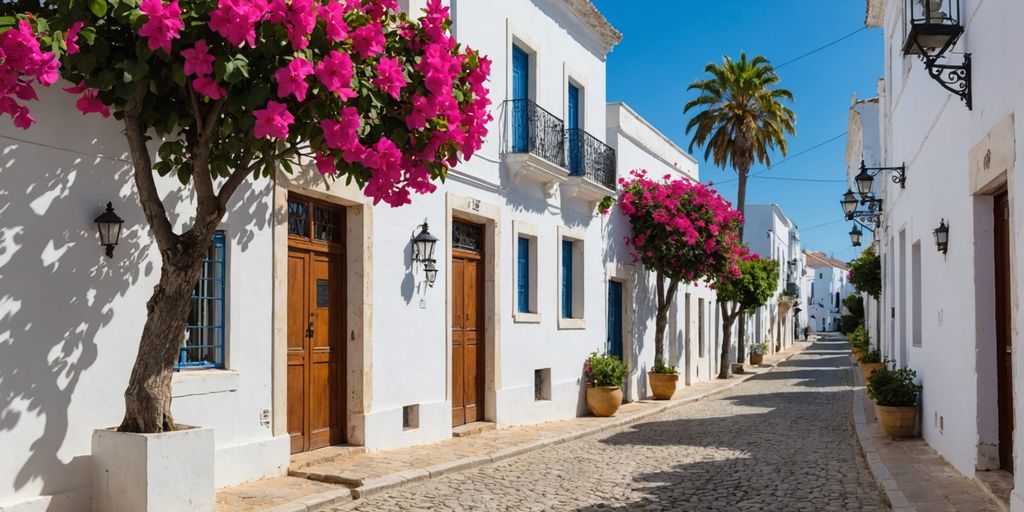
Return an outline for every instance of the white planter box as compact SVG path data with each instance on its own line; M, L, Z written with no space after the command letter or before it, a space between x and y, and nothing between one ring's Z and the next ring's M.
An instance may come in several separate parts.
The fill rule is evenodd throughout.
M214 459L215 455L213 428L178 426L186 429L167 433L153 434L122 433L111 429L99 429L94 431L92 439L92 511L97 512L146 512L215 511Z

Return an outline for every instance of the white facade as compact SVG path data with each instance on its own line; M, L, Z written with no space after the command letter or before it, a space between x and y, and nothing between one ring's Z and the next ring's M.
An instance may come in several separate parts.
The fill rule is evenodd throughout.
M818 332L838 331L841 327L841 319L843 315L849 313L842 302L855 290L848 280L849 268L843 263L833 259L821 253L807 251L806 258L808 271L812 278L808 310L811 329Z
M942 63L960 64L966 51L972 56L972 109L933 80L917 57L902 52L907 31L904 2L899 0L868 0L868 25L885 30L885 75L879 86L879 128L876 142L865 128L862 142L847 147L879 147L877 166L907 165L905 189L889 181L886 174L876 178L877 193L883 197L885 215L874 239L882 261L883 291L879 303L869 302L867 310L874 342L879 343L884 355L916 370L923 386L921 431L925 440L965 475L975 476L976 471L1008 468L1015 458L1019 467L1024 444L1011 425L1024 425L1024 409L1017 398L1023 395L1022 352L1013 342L1024 327L1019 311L1022 298L1018 278L1024 254L1016 245L1021 238L1021 179L1024 130L1017 121L1024 107L1024 65L1013 53L1024 44L1019 20L1024 19L1024 3L962 0L958 3L963 34ZM999 334L997 290L1002 283L1008 286L1004 337ZM1024 473L1017 471L1010 509L1024 510ZM938 252L932 233L943 219L949 226L948 252ZM997 218L1006 215L1009 248L997 250ZM1009 259L1005 274L997 273L996 256L1000 251ZM1008 209L995 211L996 199L1006 193ZM1000 421L1000 411L1012 410L1011 421ZM861 156L849 153L846 160L859 162ZM1006 376L1000 376L1000 368L1011 368Z
M778 204L745 205L744 241L753 253L759 254L761 258L774 260L778 263L779 273L777 286L771 298L753 314L747 315L746 343L767 343L772 353L790 346L800 336L797 331L808 325L806 306L809 292L803 284L807 269L800 243L798 227L785 214Z
M623 342L630 370L627 399L647 397L646 371L653 362L654 282L634 266L621 240L629 226L616 210L604 217L595 205L616 186L597 177L570 176L564 165L509 148L506 100L512 98L511 60L513 44L529 54L529 99L556 117L567 118L569 83L580 91L580 129L617 152L616 175L638 167L698 179L697 162L623 104L605 104L605 57L621 37L587 0L529 0L473 2L451 0L455 37L492 58L491 96L496 117L484 146L472 160L451 171L445 184L403 208L375 207L353 187L282 174L239 190L222 227L226 237L225 368L185 370L175 373L173 411L176 422L213 428L216 447L214 477L218 487L285 473L293 445L289 440L289 200L302 197L338 208L344 218L344 384L344 443L382 450L449 439L453 428L453 223L466 222L481 226L480 272L481 420L504 427L572 417L586 413L581 369L587 354L608 347L608 281L624 284ZM40 124L28 132L0 123L3 148L0 181L0 447L0 511L81 511L90 503L90 441L94 429L117 426L123 414L123 397L160 261L136 199L126 145L118 122L74 114L73 99L53 86L33 107ZM681 370L680 386L712 378L717 372L722 323L712 289L696 285L680 288L669 322L668 359ZM92 220L110 200L127 223L113 259L103 257ZM438 281L428 287L421 265L412 261L411 240L425 218L437 239ZM517 301L518 238L530 239L530 311L520 311ZM174 180L159 181L166 205L180 225L193 214L192 202ZM567 318L560 307L564 241L572 243L572 312ZM411 0L402 6L414 10L422 3Z

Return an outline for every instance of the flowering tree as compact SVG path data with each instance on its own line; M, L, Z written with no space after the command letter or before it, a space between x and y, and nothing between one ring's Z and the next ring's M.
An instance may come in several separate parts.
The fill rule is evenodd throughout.
M733 323L742 313L751 311L765 304L775 291L779 277L779 266L777 261L760 259L758 254L748 254L739 264L740 276L728 275L715 281L714 285L717 295L722 316L723 339L720 365L719 378L728 378L730 370L731 331ZM741 338L738 343L744 343Z
M486 87L491 62L473 50L463 48L451 37L449 11L434 0L417 20L398 10L397 0L65 0L57 2L21 1L0 4L0 65L0 111L26 130L35 122L28 107L39 86L49 86L64 78L80 112L115 118L123 124L132 159L139 200L162 257L161 277L150 300L137 358L125 396L126 411L121 431L153 433L176 428L170 413L170 380L203 257L235 191L246 179L271 178L279 167L290 173L315 168L323 175L357 183L372 200L397 206L409 203L411 192L430 193L449 168L478 150L491 117ZM182 233L175 232L157 190L154 174L176 176L196 197L195 220ZM159 146L155 162L147 142Z
M866 293L877 300L880 295L882 287L881 278L881 266L880 259L872 246L869 246L860 256L849 263L850 270L848 276L849 283L853 284L858 293Z
M657 306L655 333L655 353L654 372L666 370L664 355L664 335L669 310L680 282L711 281L728 276L740 277L740 265L746 249L740 243L738 229L743 216L715 191L700 183L684 179L674 179L668 174L658 181L647 177L646 171L632 171L630 178L619 178L622 191L619 201L619 209L629 219L632 229L632 236L626 238L635 259L656 276Z

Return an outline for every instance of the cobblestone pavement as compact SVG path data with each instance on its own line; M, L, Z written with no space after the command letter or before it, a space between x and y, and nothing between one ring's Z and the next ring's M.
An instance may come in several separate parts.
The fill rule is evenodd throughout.
M636 425L540 450L520 457L418 483L342 505L334 511L481 510L539 511L560 510L590 511L611 510L718 511L748 510L809 511L886 510L852 431L850 377L846 343L825 341L817 342L772 372L755 378L719 396L668 411Z

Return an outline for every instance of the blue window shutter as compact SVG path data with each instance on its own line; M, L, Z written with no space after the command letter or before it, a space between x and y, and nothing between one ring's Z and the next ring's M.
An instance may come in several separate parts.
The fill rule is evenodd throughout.
M529 286L530 280L529 257L530 239L523 237L518 237L518 243L517 266L517 307L519 312L526 313L530 311L529 296Z
M529 57L527 53L517 46L513 45L512 50L512 112L513 152L526 152L528 148L528 105L529 87Z
M568 99L567 104L568 124L569 164L569 170L574 174L581 172L581 151L582 135L579 129L579 89L572 84L568 84Z
M573 314L572 294L573 282L573 242L569 240L562 240L562 318L572 318Z

